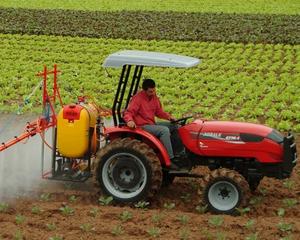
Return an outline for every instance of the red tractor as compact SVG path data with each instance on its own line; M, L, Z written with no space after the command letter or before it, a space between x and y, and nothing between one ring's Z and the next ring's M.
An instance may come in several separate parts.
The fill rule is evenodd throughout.
M187 68L195 66L200 63L200 59L184 56L154 52L136 51L121 51L110 55L105 59L103 67L123 68L121 74L112 109L112 114L114 126L104 128L98 108L94 105L87 102L85 98L79 98L78 103L63 106L57 116L55 112L55 99L60 97L56 81L58 71L55 66L54 71L49 71L45 68L43 73L38 76L44 76L43 93L43 101L44 115L39 120L28 124L25 133L6 143L0 144L0 152L20 141L39 133L43 136L43 131L50 127L54 127L53 149L51 171L42 175L48 179L83 182L92 177L104 193L113 197L118 202L135 202L152 197L160 190L161 186L171 184L175 177L202 177L202 189L203 201L212 212L229 214L236 213L236 208L243 207L247 202L249 189L255 190L264 176L280 179L288 178L297 162L296 145L292 133L285 136L273 129L262 125L249 123L218 121L207 121L199 118L187 124L188 116L173 123L179 125L178 132L184 146L184 152L179 163L181 170L171 170L167 151L158 138L140 128L134 130L127 127L122 117L122 113L127 107L133 95L137 93L144 66L159 67L178 67ZM201 176L191 173L192 168L200 166L209 166L210 174ZM49 73L54 74L53 95L47 90L47 77ZM104 144L100 144L99 139L104 139ZM44 166L44 160L42 160L42 170Z
M196 58L162 53L138 51L121 51L110 55L105 60L103 67L123 67L112 109L114 126L105 129L106 144L98 153L94 164L95 168L93 174L103 192L113 197L116 201L125 202L135 202L152 196L158 192L162 184L168 185L177 177L196 177L190 172L194 166L204 165L209 167L211 173L203 177L203 200L212 212L230 214L235 212L237 208L246 204L249 188L254 191L264 176L280 179L288 178L296 164L297 159L296 146L293 135L289 134L285 137L276 130L266 126L249 123L222 121L208 121L200 119L187 123L188 116L178 120L173 124L179 124L179 135L184 145L185 151L180 163L183 170L173 171L169 169L170 161L166 150L160 141L149 133L141 129L130 130L124 122L122 116L122 111L126 109L132 96L137 93L144 66L169 67L192 67L199 64L200 60Z

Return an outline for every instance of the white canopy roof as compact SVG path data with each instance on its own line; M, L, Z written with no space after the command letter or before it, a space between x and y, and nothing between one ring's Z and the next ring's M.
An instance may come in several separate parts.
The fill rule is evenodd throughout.
M184 56L173 54L162 53L156 52L143 51L129 50L125 50L123 51L119 51L108 56L103 63L103 67L113 67L117 68L126 65L139 65L146 66L169 67L178 67L187 68L192 67L200 63L200 59L192 57Z

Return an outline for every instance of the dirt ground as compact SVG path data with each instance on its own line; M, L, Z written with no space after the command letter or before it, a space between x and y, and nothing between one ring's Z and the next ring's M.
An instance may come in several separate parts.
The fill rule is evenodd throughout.
M214 215L203 211L198 193L199 183L198 179L177 178L171 186L162 188L160 193L152 200L150 205L144 208L115 205L101 206L98 201L99 197L94 191L90 181L83 184L66 184L58 182L44 181L38 190L32 191L30 195L7 201L8 207L4 202L0 203L0 239L49 239L53 240L64 239L68 240L79 239L221 239L244 239L251 240L258 239L262 240L271 239L300 239L300 168L298 163L290 179L281 181L268 178L264 178L258 188L251 197L248 210L240 216ZM298 137L298 153L300 150L300 141Z

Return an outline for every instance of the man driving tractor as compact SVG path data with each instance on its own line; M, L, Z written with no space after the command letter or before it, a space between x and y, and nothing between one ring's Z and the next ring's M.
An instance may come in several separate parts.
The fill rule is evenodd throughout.
M179 170L179 167L173 162L177 160L177 157L174 156L173 146L176 150L183 151L183 145L178 135L177 128L174 124L167 122L155 122L155 116L172 122L176 120L172 115L164 111L157 95L156 94L156 85L153 79L144 79L142 86L142 90L133 96L128 107L124 113L124 120L129 128L134 128L139 127L159 138L162 143L166 149L168 153L171 163L170 169L175 170Z

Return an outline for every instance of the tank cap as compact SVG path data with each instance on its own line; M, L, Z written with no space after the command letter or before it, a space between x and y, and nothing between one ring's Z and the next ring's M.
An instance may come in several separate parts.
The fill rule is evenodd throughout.
M73 122L75 120L79 120L80 118L80 113L83 108L82 106L74 104L68 104L70 105L66 105L63 109L63 118L69 120L69 122Z

